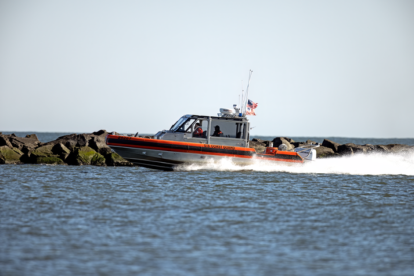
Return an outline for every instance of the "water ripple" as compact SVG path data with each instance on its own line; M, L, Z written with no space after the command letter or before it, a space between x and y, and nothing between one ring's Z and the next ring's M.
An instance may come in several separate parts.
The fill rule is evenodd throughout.
M4 165L0 167L0 243L0 267L3 275L111 275L116 274L137 275L273 275L278 273L294 275L414 275L414 239L412 234L414 227L414 180L412 175L359 175L274 171L236 170L232 171L196 170L161 172L140 168L127 168L24 165L20 166Z

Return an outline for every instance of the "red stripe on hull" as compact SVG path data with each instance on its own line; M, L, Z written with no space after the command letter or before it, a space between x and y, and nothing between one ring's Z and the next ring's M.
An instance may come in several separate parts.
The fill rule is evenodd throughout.
M159 150L173 152L178 152L189 153L206 155L210 155L221 156L230 157L245 158L250 159L254 157L250 156L247 156L231 154L216 153L212 152L196 151L186 150L174 149L158 147L145 146L129 145L114 143L110 143L109 145L115 146L119 146L133 148L150 149L155 150Z

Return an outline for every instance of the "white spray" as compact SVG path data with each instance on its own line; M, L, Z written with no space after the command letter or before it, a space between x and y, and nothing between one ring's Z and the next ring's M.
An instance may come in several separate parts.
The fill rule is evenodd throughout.
M223 159L218 162L211 161L202 165L189 165L177 167L177 170L182 171L208 170L215 171L243 171L247 170L263 172L277 172L300 173L342 174L361 175L414 175L414 152L409 153L391 154L371 153L373 154L358 154L351 156L346 156L324 159L320 159L302 164L295 164L270 161L256 160L252 165L244 166L235 165L230 159Z

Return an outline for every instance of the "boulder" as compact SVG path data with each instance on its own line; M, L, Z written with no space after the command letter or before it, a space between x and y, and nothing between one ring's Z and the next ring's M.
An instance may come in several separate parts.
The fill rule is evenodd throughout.
M52 144L48 144L50 145L45 145L38 148L37 148L31 152L30 157L31 163L38 164L65 164L63 160L61 159L59 155L54 153L53 150L54 145Z
M290 139L288 138L281 137L277 137L273 139L273 146L275 147L279 147L279 145L284 144L287 146L287 150L291 150L295 147L286 139ZM291 138L290 141L294 142Z
M31 152L31 156L35 157L41 157L58 156L54 154L52 150L54 145L45 145L40 147L39 147L34 150Z
M79 134L81 135L77 135L77 147L86 147L88 146L88 142L89 138L88 135L84 134Z
M291 143L295 148L305 146L303 145L308 145L304 142L294 142L292 143Z
M75 148L78 143L78 135L76 134L68 134L70 135L66 135L58 137L56 140L48 142L44 145L55 145L60 143L64 145L71 150L73 150L70 148ZM73 147L71 146L72 144L73 146Z
M5 135L0 135L0 146L9 146L7 147L11 148L13 147L11 143L10 142L9 138Z
M89 142L90 147L92 148L99 153L104 156L108 155L108 154L112 153L112 151L110 147L106 145L105 140L106 139L99 136L95 136L97 137L93 137Z
M29 134L31 135L26 135L26 138L29 138L40 142L36 134Z
M14 136L9 138L10 141L13 146L14 147L20 149L18 150L22 150L25 145L32 147L38 147L36 146L40 143L38 139L31 138L27 138L19 137Z
M98 153L92 158L91 163L91 165L101 166L105 166L106 165L106 161L105 157Z
M388 150L387 151L387 152L392 153L398 153L409 152L414 149L414 147L412 146L405 145L399 144L390 144L388 145L381 145Z
M135 166L134 164L124 159L119 155L116 153L111 153L110 155L106 156L106 164L109 166Z
M96 132L93 132L93 135L99 136L104 135L105 136L109 133L105 130L100 130Z
M365 147L359 145L355 145L351 147L353 148L352 149L355 154L362 153L366 153L367 151Z
M10 140L11 143L14 148L19 148L17 149L22 150L25 145L24 143L14 138L18 138L16 137L12 137Z
M74 151L77 145L77 141L75 140L70 140L66 141L64 145L71 151Z
M257 138L253 138L252 141L262 143L266 142L265 141L261 139Z
M382 145L375 145L375 151L378 152L382 153L386 153L388 152L388 148L386 146Z
M352 147L349 144L346 144L338 146L338 154L343 155L353 155L353 151Z
M31 154L36 148L36 146L32 144L26 144L28 145L24 145L21 151L23 152L23 155L20 160L24 163L31 163Z
M292 139L287 137L283 137L284 139L290 143L296 142Z
M61 142L63 139L63 141L74 140L76 141L77 134L73 133L75 134L70 134L58 137L55 141L57 141ZM53 142L52 140L51 142Z
M58 165L62 165L66 164L63 160L56 156L40 156L42 157L37 157L35 160L35 164L41 164Z
M363 146L354 144L355 143L346 143L348 144L340 145L338 148L338 153L342 155L356 154L361 153L367 153L370 148L370 147ZM349 149L353 150L352 151L352 154L351 152Z
M20 159L23 154L21 151L15 148L10 148L9 146L5 145L1 146L0 147L0 164L17 164L21 163Z
M306 143L307 144L311 144L309 145L313 144L316 144L317 142L311 140L307 140Z
M255 141L251 140L253 141L249 141L249 146L250 148L254 148L257 153L260 153L266 150L266 144L264 143L259 142Z
M72 165L105 165L106 160L105 159L102 155L98 153L90 147L86 146L87 147L79 147L75 148L74 152L67 158L67 161Z
M322 143L322 146L325 147L332 149L336 154L338 152L338 148L340 145L340 144L327 139L324 139Z
M70 154L71 153L69 149L61 143L54 145L52 149L52 152L60 157L60 159L64 160L68 159L67 158Z
M367 144L360 146L363 147L364 151L364 153L374 152L376 148L375 147L375 146L370 144Z
M327 147L321 146L316 148L315 149L317 154L317 158L322 158L331 157L337 155L332 149Z

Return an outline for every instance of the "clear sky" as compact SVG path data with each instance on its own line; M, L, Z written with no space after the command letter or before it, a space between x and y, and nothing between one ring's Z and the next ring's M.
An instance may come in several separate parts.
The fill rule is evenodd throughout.
M414 1L368 1L153 1L26 1L0 0L0 131L92 132L101 129L109 131L151 133L168 128L183 114L217 115L220 107L231 107L247 84L249 68L254 71L250 86L250 98L258 104L255 117L251 116L252 135L298 136L393 137L414 137Z

